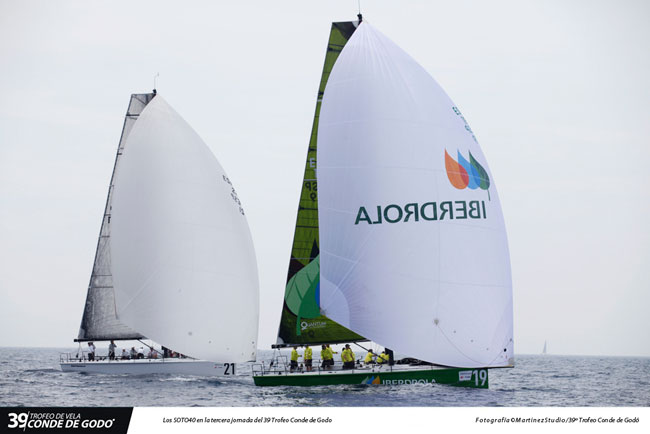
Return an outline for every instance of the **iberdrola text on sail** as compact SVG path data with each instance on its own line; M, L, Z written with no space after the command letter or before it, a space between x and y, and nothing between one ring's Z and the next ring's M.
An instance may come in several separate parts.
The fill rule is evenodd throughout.
M370 213L364 206L360 206L355 220L355 225L362 223L374 224L408 222L448 220L459 219L487 219L485 201L475 201L452 201L416 203L408 203L402 206L395 204L391 204L384 207L378 205L375 207L369 207Z

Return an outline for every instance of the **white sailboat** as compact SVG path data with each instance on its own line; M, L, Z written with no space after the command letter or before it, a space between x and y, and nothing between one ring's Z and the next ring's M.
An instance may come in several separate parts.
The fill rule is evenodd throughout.
M188 357L164 357L121 360L96 357L92 361L82 354L65 356L60 363L62 371L117 373L175 373L201 375L234 375L236 363L255 360L258 325L259 298L257 268L251 236L243 209L231 182L210 150L192 128L155 92L150 94L135 94L131 97L117 154L80 329L77 342L149 339Z
M513 343L512 288L507 238L499 199L485 158L474 135L460 111L431 76L414 59L368 23L333 23L321 88L323 106L317 105L317 114L310 146L286 293L278 346L334 343L369 340L430 366L355 365L354 370L318 369L308 372L258 367L253 377L257 385L382 384L443 383L457 386L488 387L488 368L514 366Z

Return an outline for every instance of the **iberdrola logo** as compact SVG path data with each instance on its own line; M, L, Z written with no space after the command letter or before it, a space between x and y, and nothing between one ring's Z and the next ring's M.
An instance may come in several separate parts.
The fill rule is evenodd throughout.
M469 157L469 161L457 150L458 161L454 160L445 149L445 166L448 178L450 182L455 188L460 189L468 188L473 190L479 188L485 190L489 190L490 182L487 172L478 162L468 150Z
M381 381L379 376L374 376L368 377L368 376L363 379L361 384L381 384Z

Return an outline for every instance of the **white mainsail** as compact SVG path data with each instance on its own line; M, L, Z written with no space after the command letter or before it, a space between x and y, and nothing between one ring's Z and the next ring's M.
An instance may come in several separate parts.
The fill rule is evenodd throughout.
M129 328L117 320L110 259L111 241L111 215L113 184L113 176L109 188L98 241L82 319L77 340L82 341L120 339L140 339L145 337ZM129 133L144 108L154 97L155 93L132 94L129 103L126 115L114 165L114 171L119 167Z
M483 154L471 130L458 109L432 77L404 51L364 21L352 36L336 62L325 90L320 117L317 155L320 234L321 311L328 317L359 334L399 353L442 365L465 367L489 367L506 366L513 363L512 285L507 238L499 199Z
M228 363L255 360L259 304L257 267L250 231L238 198L223 169L209 149L193 129L158 95L147 105L130 133L120 166L116 171L112 215L112 243L111 256L117 315L120 321L151 339L174 350L196 358Z

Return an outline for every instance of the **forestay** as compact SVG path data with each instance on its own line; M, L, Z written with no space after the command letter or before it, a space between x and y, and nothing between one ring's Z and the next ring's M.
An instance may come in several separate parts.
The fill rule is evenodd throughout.
M496 367L513 364L512 288L508 247L502 211L492 176L482 152L469 126L455 105L431 76L404 51L364 21L351 37L335 64L324 93L318 136L318 173L320 234L321 312L347 328L399 353L442 365L466 367Z
M256 262L251 237L244 213L231 182L210 150L192 128L158 95L146 107L131 132L121 164L116 173L112 215L112 247L111 254L117 313L120 321L157 342L192 357L221 362L241 362L255 359L258 322L258 282Z

